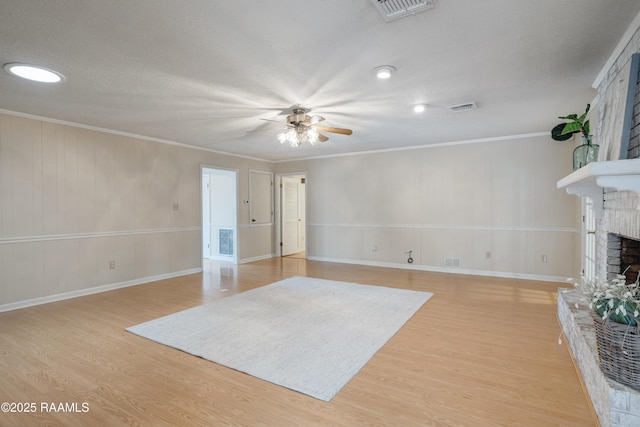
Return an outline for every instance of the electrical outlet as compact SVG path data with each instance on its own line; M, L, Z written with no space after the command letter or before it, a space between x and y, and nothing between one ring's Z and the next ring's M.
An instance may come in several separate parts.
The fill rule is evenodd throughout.
M114 269L116 268L116 264L115 261L110 261L109 264L109 269Z
M548 256L546 255L542 255L541 258L542 263L546 263L550 262L548 260Z

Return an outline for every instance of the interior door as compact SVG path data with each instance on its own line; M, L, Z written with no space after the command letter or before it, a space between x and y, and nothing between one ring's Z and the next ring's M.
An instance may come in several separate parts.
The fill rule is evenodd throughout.
M273 224L273 174L269 172L250 170L250 185L249 189L250 193L250 210L251 224L256 225Z
M300 177L285 177L282 177L281 199L282 225L282 256L290 255L296 253L304 251L304 233L303 208L302 185Z

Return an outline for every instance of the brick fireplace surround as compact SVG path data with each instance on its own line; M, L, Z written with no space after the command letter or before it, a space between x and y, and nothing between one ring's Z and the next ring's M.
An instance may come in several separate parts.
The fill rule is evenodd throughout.
M627 387L605 377L599 367L595 335L592 322L591 311L575 290L560 288L558 292L558 317L600 423L604 427L640 426L640 392ZM640 194L626 191L617 191L605 188L603 192L604 210L602 217L596 220L596 276L601 277L611 277L618 267L607 265L626 262L614 259L620 256L617 246L623 238L640 240ZM613 63L597 86L599 97L603 97L605 90L613 79L618 78L619 72L630 59L632 54L640 52L640 28L636 28L635 33L617 58ZM633 114L633 122L630 136L627 159L640 159L640 83L635 87L635 98Z

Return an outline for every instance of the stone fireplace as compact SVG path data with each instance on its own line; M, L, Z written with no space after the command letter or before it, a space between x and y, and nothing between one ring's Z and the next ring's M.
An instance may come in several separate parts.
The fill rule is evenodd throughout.
M589 197L593 202L595 217L595 276L602 278L610 278L625 271L629 267L626 273L627 282L635 282L640 268L640 76L635 79L634 102L625 111L632 111L630 131L627 140L623 139L621 145L621 160L603 161L608 159L601 154L599 162L587 166L558 181L558 188L565 188L571 194ZM640 426L640 391L629 388L605 377L600 370L591 311L575 290L560 288L558 294L558 316L573 356L601 425L607 427ZM603 112L610 108L608 94L611 83L625 78L634 79L633 72L626 77L622 70L629 69L628 65L632 60L632 55L640 52L640 27L635 29L630 38L620 45L617 53L613 55L594 84L598 91L600 118L598 128L617 126L619 117L611 118L611 122L602 121Z
M574 357L582 375L588 393L602 426L620 427L625 426L640 426L640 392L627 387L605 377L600 369L590 310L584 302L579 302L576 291L566 291L560 290L558 296L559 305L558 309L559 317L568 340ZM609 278L626 271L627 282L635 282L640 268L640 194L628 191L616 191L606 187L603 191L603 210L600 218L596 219L596 276ZM640 181L640 174L635 177Z
M605 377L600 368L591 309L575 290L560 288L558 294L558 316L576 364L580 372L588 395L591 400L600 423L604 427L640 426L640 391L632 389ZM628 283L636 281L640 267L640 194L633 192L603 189L604 208L596 222L596 275L609 279L624 272ZM640 167L636 178L640 181Z

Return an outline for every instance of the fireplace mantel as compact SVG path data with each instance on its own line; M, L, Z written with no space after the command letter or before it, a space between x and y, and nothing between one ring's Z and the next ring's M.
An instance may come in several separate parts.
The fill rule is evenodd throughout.
M566 188L567 193L582 196L589 197L593 202L594 212L600 219L604 212L603 192L605 188L612 188L618 191L631 191L640 194L640 159L625 159L627 160L606 161L590 163L558 181L557 186L558 189Z

